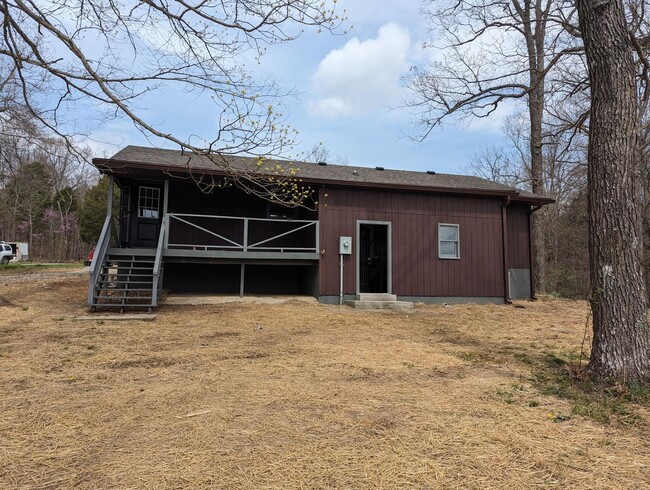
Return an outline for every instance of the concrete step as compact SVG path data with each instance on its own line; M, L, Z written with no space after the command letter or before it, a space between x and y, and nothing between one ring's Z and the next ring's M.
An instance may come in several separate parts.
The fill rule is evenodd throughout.
M380 301L358 300L348 300L345 305L358 309L382 309L405 310L411 310L413 307L413 303L404 301Z
M384 293L359 293L356 298L359 301L397 301L397 296L392 294Z

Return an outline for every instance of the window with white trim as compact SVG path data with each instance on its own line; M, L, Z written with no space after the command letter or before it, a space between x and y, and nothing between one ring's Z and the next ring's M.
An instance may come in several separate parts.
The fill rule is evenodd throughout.
M441 259L460 259L459 236L459 224L438 224L439 257Z
M159 217L160 195L160 188L146 187L142 186L139 188L138 211L138 217L151 218L157 219Z

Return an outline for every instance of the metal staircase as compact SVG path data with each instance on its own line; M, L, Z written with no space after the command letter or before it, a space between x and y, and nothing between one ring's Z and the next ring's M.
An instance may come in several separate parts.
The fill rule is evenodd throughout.
M109 175L109 187L106 217L97 243L89 270L88 304L93 312L100 308L118 309L123 313L126 309L145 308L150 311L157 306L158 296L162 286L163 253L166 248L168 218L166 214L161 222L157 246L155 249L133 248L110 248L120 241L112 238L113 222L113 175ZM167 210L167 183L166 181L164 210Z
M102 308L118 309L123 313L126 309L145 308L151 312L157 305L159 293L162 287L163 253L165 247L167 224L167 219L162 220L157 248L153 249L135 248L109 248L111 222L112 218L110 212L106 218L95 252L90 268L89 275L88 303L92 311Z
M163 274L155 274L156 249L108 249L105 258L100 267L97 279L95 283L91 305L93 311L99 308L119 309L123 313L126 309L147 308L150 312L157 304L157 299L162 283L161 278Z

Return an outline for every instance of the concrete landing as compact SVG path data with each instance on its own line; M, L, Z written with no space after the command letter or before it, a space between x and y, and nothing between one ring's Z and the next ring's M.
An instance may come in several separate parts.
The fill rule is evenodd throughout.
M111 321L131 321L135 320L140 321L152 321L156 319L156 314L128 314L110 315L94 314L89 316L78 316L73 318L73 320L78 321L100 320Z
M361 293L356 296L356 301L397 301L397 296L392 294L384 293Z
M413 302L397 301L371 301L351 300L346 301L346 305L358 309L381 309L404 310L409 310L413 309Z
M413 302L398 301L396 295L384 293L360 293L355 300L346 301L346 305L359 309L382 309L405 310L409 310L413 308Z

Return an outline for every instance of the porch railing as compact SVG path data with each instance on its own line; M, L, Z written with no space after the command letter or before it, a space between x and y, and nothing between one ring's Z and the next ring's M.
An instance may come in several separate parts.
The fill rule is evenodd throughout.
M305 252L317 253L319 249L319 222L311 220L287 220L194 214L168 213L167 218L167 249L219 250L249 252L253 251L276 252ZM184 233L178 227L183 227Z
M100 236L96 245L90 267L89 280L88 303L89 305L93 305L94 301L94 289L97 283L106 254L109 247L112 223L112 216L109 212L106 217L104 223Z
M152 304L157 305L158 292L161 288L161 275L163 259L163 254L164 244L166 240L168 223L165 219L161 224L158 243L153 267L152 290Z

